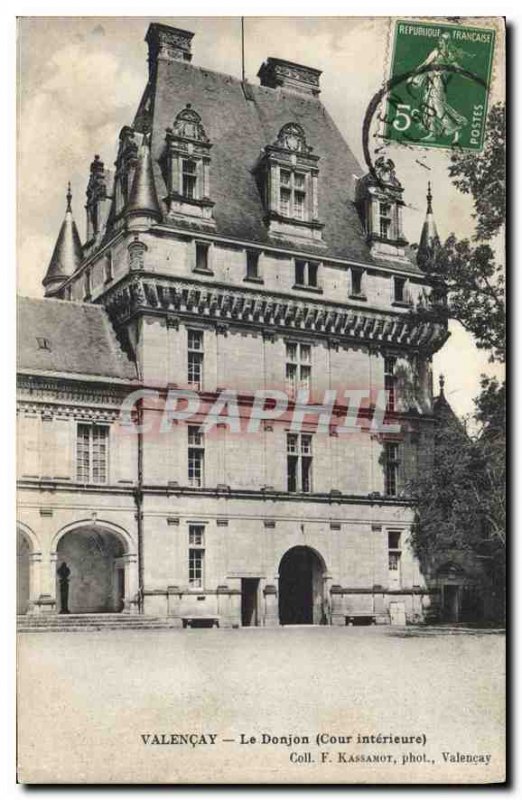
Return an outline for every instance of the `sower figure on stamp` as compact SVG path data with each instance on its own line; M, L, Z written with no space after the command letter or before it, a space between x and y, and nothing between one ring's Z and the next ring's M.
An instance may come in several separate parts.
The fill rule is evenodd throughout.
M70 570L65 561L63 561L57 572L59 577L60 591L60 613L69 613L68 603L69 589L69 582Z
M468 124L467 118L455 110L447 101L447 86L451 76L451 70L439 69L435 71L424 71L409 78L408 84L422 91L419 122L427 132L424 141L434 139L441 135L453 135L453 143L457 143L459 138L460 130ZM464 54L452 44L448 33L443 33L438 40L437 45L417 68L418 71L430 65L441 67L446 66L456 68L460 67L456 58Z

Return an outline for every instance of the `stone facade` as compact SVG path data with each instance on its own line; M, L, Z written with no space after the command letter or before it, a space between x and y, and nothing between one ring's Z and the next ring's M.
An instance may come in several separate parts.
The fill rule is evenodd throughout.
M269 65L275 77L256 88L199 70L190 63L190 33L153 25L149 35L149 82L133 126L121 131L114 183L104 185L103 214L95 212L91 178L88 210L97 220L80 265L74 264L51 294L60 299L39 301L50 313L27 319L24 334L29 344L19 363L19 612L120 612L169 617L181 624L245 625L386 623L421 620L431 595L408 543L414 514L405 491L422 458L429 457L433 427L431 358L448 334L430 311L431 278L412 260L401 230L401 189L391 164L386 179L359 180L355 195L345 194L348 180L324 180L327 174L360 168L318 101L320 72L271 59ZM256 390L287 392L292 412L298 381L309 389L309 403L321 403L327 390L337 395L325 433L306 417L295 446L288 417L262 423L254 434L244 431ZM223 388L238 392L239 434L226 418L205 435L197 433L204 417L161 427L165 401L172 388L193 390L208 409ZM370 425L378 394L393 391L392 415L401 428L391 459L387 438ZM273 115L260 148L240 139L256 102ZM356 433L339 432L347 413L345 390L367 393ZM77 339L53 362L61 324L74 308ZM121 402L134 390L145 390L132 410L144 432L121 425ZM104 331L113 353L113 367L82 315L85 308L98 309L97 331ZM56 571L63 562L71 569L65 597ZM234 165L223 152L227 146L237 156ZM299 103L299 124L293 116L292 103Z

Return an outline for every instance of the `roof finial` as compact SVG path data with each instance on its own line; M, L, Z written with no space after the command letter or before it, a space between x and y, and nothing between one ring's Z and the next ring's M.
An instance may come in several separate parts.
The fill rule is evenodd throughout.
M431 183L432 182L428 181L427 200L427 214L433 213L432 206L432 200Z
M71 184L69 180L68 184L68 188L66 196L67 202L67 206L66 211L68 212L72 211L71 205L72 195L71 188Z
M442 373L441 375L440 373L439 378L440 396L444 396L445 377Z

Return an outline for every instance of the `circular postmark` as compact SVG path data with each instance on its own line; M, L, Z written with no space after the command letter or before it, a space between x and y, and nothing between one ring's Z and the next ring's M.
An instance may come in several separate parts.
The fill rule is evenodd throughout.
M371 139L378 138L383 142L375 150L382 150L384 143L426 148L433 145L460 152L466 149L459 141L459 132L472 122L450 106L444 99L443 93L453 75L457 75L480 86L487 95L488 87L484 78L465 68L450 64L430 64L393 76L387 80L372 97L367 107L363 121L362 140L364 158L370 174L377 183L382 183L382 168L376 171L372 156ZM447 143L440 143L445 127L449 130ZM376 120L381 131L371 134L372 127ZM384 102L386 106L384 117L377 114ZM411 103L403 102L409 95L412 99ZM485 102L480 112L485 115ZM394 131L400 133L399 137L393 135Z

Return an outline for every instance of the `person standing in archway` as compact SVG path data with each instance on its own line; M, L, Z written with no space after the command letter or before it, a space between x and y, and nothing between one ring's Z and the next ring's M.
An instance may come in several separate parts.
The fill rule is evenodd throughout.
M65 561L63 561L57 572L59 577L60 591L60 613L69 613L68 603L69 589L69 582L70 570Z

